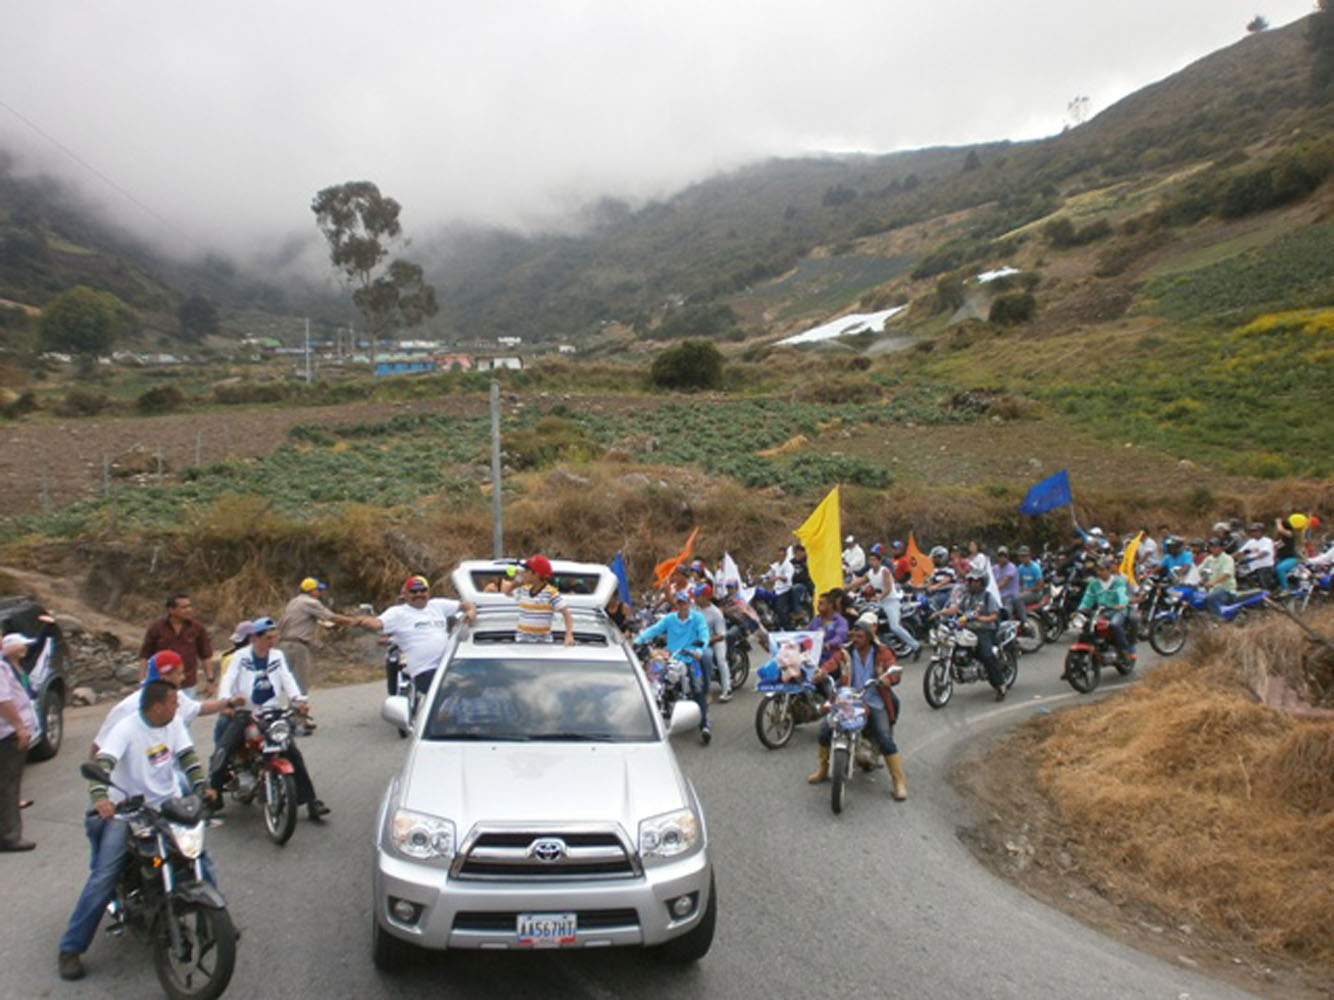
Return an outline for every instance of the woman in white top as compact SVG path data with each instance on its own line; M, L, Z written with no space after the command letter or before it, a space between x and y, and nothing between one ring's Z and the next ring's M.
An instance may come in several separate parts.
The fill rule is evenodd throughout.
M851 586L855 589L867 586L871 587L886 617L890 631L906 645L911 655L916 656L920 651L920 643L901 625L901 602L903 594L896 581L892 569L883 562L883 546L879 543L874 543L869 552L869 565L864 576L854 580Z

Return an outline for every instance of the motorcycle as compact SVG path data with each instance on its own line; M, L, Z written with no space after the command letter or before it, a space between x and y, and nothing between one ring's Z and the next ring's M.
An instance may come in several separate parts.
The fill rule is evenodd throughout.
M928 621L932 611L927 596L923 593L905 594L901 602L900 625L919 642L919 649L929 632ZM887 617L879 601L865 594L853 605L857 614L873 613L877 619L877 640L892 650L898 658L908 658L911 654L909 645L890 630Z
M1334 571L1329 567L1315 567L1303 562L1289 572L1289 589L1282 599L1284 607L1294 615L1304 614L1308 607L1313 596L1322 595L1328 598L1334 591Z
M862 733L869 719L869 710L863 700L863 693L880 683L879 679L872 677L859 689L842 686L824 706L832 732L830 752L831 808L835 814L841 814L845 805L847 784L852 778L854 765L858 762ZM897 665L889 669L891 673L902 671Z
M797 726L818 720L822 714L822 693L812 681L786 682L775 680L761 680L755 689L763 695L755 713L755 729L760 742L771 751L786 746Z
M730 678L730 689L735 692L740 690L750 675L750 643L749 636L744 627L739 624L729 624L726 630L726 657ZM720 665L715 662L714 669L715 679L720 681Z
M977 653L978 636L962 622L950 617L941 617L931 633L932 656L923 676L924 695L928 704L935 709L943 708L952 696L955 685L987 680L986 668ZM1019 649L1017 641L1018 623L1011 620L999 623L995 645L1003 682L1007 688L1013 685L1017 677Z
M147 805L141 796L133 796L117 805L115 822L127 822L130 832L127 844L129 855L108 908L108 933L119 936L128 928L152 948L155 971L165 993L174 1000L212 1000L225 992L234 970L238 936L220 892L206 880L202 858L205 828L202 801L195 795L167 799L157 809ZM110 774L92 762L84 762L79 771L88 780L110 785Z
M1118 648L1111 625L1111 617L1106 608L1099 607L1090 615L1077 612L1070 622L1079 634L1067 653L1062 677L1078 692L1089 693L1098 686L1102 666L1113 665L1122 676L1133 673L1135 662L1128 653ZM1128 621L1124 627L1128 631L1134 626Z
M289 709L276 708L254 713L238 711L245 724L244 738L229 763L228 779L224 789L236 802L247 805L258 800L263 807L266 832L276 845L284 845L295 832L298 809L295 770L288 756L294 740L293 721L296 713Z
M670 722L673 708L676 702L690 697L690 677L694 664L675 654L670 653L664 648L643 651L641 658L658 711L665 722Z

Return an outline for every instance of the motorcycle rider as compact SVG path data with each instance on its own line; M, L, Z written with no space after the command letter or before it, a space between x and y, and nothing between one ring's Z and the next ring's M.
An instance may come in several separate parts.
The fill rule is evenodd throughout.
M729 702L733 697L727 653L726 635L727 629L725 620L721 610L713 603L713 586L705 582L696 585L692 592L697 609L705 620L710 640L702 660L702 668L710 678L716 667L720 680L721 692L717 700L721 703Z
M1265 526L1261 521L1250 522L1247 530L1249 537L1238 547L1233 559L1240 571L1254 576L1258 586L1268 590L1274 589L1278 583L1274 569L1275 563L1275 548L1273 540L1264 534Z
M1276 535L1276 573L1279 587L1283 592L1289 589L1289 575L1299 562L1298 536L1301 530L1292 524L1292 518L1275 519Z
M427 693L448 641L451 623L461 611L471 623L476 617L476 607L472 602L430 597L430 583L423 575L411 575L405 581L402 588L402 602L386 608L378 617L364 616L355 620L355 625L366 630L382 632L400 650L402 665L398 669L410 680L422 695ZM393 696L398 690L398 678L395 671L386 663L386 680L388 693Z
M842 563L844 571L844 578L849 579L861 575L866 569L866 556L864 550L857 542L855 536L850 534L845 539L845 547L842 553Z
M946 609L943 614L959 614L960 625L968 628L977 635L977 655L984 665L989 681L995 692L995 701L1003 701L1010 687L1005 682L996 649L996 641L1001 608L998 600L987 585L990 575L982 569L972 569L966 574L965 588L956 605Z
M144 682L165 681L173 685L178 691L176 716L188 731L191 723L199 716L220 713L230 716L232 710L245 702L240 696L229 699L219 698L199 702L180 691L184 678L182 658L172 650L162 650L149 658ZM89 759L95 759L112 731L122 720L139 712L142 692L142 688L126 696L109 711L93 741Z
M932 609L938 612L950 603L951 594L958 580L956 572L950 561L949 552L944 546L938 545L931 549L930 555L934 568L926 583L926 588Z
M864 576L855 580L851 584L852 588L869 587L885 615L890 631L908 647L908 653L915 658L920 655L920 643L901 623L902 592L889 565L883 563L883 547L877 542L871 548L869 556L870 566Z
M206 785L204 771L189 735L177 715L177 688L166 680L148 680L139 695L139 711L119 721L100 748L95 762L110 774L112 786L95 781L88 783L91 806L83 822L91 847L90 872L58 947L58 975L65 980L82 979L86 972L80 957L88 948L115 889L127 857L128 824L115 818L116 806L128 797L142 796L146 804L155 808L180 793L178 770L183 773L195 793L212 800L218 795ZM213 882L211 862L205 862L204 871Z
M634 645L643 645L659 635L665 635L667 651L694 664L689 671L692 698L701 709L700 742L707 746L711 740L708 713L709 675L702 668L703 657L709 641L708 627L703 615L692 606L691 596L684 589L674 596L675 610L663 615L657 622L641 631L634 641Z
M901 675L892 650L874 639L879 620L870 611L859 618L849 633L849 646L842 650L833 661L826 661L831 669L839 671L839 684L859 691L874 676L880 683L862 692L862 699L869 711L869 728L882 754L892 779L892 797L898 802L907 798L906 782L900 754L894 738L894 727L900 708L899 700L890 685L897 684ZM829 779L832 728L827 720L822 723L818 738L818 767L807 778L808 783L816 784ZM823 664L819 672L829 672Z
M220 685L219 696L228 699L240 696L244 699L242 707L253 713L280 707L279 700L286 693L291 708L299 715L304 715L307 703L281 652L274 647L277 634L275 621L270 617L261 617L252 622L251 644L236 654L227 675ZM245 737L246 719L238 716L231 719L215 746L210 769L210 786L218 793L217 800L221 805L221 793L226 783L231 759ZM302 755L294 739L287 750L287 758L293 766L298 805L306 805L310 819L319 823L331 810L317 796Z
M1117 646L1133 663L1137 655L1132 641L1128 638L1126 624L1129 601L1126 579L1114 571L1114 562L1109 556L1098 560L1094 577L1088 582L1078 608L1079 612L1087 612L1096 607L1105 607L1110 613L1109 623Z
M1168 573L1175 579L1180 578L1195 564L1189 552L1185 551L1182 539L1176 536L1169 535L1164 538L1163 545L1165 552L1160 562L1160 568Z
M843 592L837 588L826 592L819 597L816 614L810 621L807 627L809 631L820 631L823 637L822 644L822 668L847 641L849 633L849 622L839 608L842 602Z
M1222 617L1221 606L1235 601L1236 581L1235 561L1225 550L1225 541L1215 535L1208 540L1209 556L1198 565L1201 584L1207 588L1206 609L1218 617Z
M1020 600L1026 611L1028 605L1039 603L1042 599L1044 578L1041 563L1032 556L1031 550L1027 545L1018 547L1017 553L1019 560L1017 569L1020 589Z
M795 610L795 596L793 592L793 567L787 546L780 544L777 548L777 559L770 566L766 575L769 579L774 597L773 608L780 628L786 630L791 628L792 615Z
M1020 581L1018 568L1011 560L1007 546L999 546L996 551L996 557L993 568L993 577L996 582L1003 609L1012 619L1024 623L1027 618L1026 606L1021 598Z

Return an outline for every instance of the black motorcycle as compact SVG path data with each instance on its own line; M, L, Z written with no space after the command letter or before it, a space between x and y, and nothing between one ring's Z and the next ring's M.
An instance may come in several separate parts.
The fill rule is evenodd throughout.
M730 680L730 690L737 691L745 684L750 672L750 641L748 632L739 624L729 624L726 631L726 657ZM719 673L721 666L715 662L714 668L715 680L721 681Z
M234 971L238 935L220 892L205 879L202 859L205 828L202 801L196 795L166 799L158 809L148 806L141 796L131 796L117 806L115 821L129 824L128 857L108 910L110 934L120 935L127 927L152 948L156 974L166 995L174 1000L212 1000L224 992ZM84 778L110 785L110 774L90 761L79 768Z

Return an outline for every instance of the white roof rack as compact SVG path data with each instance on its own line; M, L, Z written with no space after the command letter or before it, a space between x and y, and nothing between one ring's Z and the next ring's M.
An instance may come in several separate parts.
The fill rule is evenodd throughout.
M568 608L604 609L618 585L617 578L605 564L552 560L553 582L562 595ZM506 594L484 590L487 585L506 579L510 568L516 566L519 560L511 559L492 560L467 560L460 562L450 577L459 596L481 607L514 607L514 599Z

